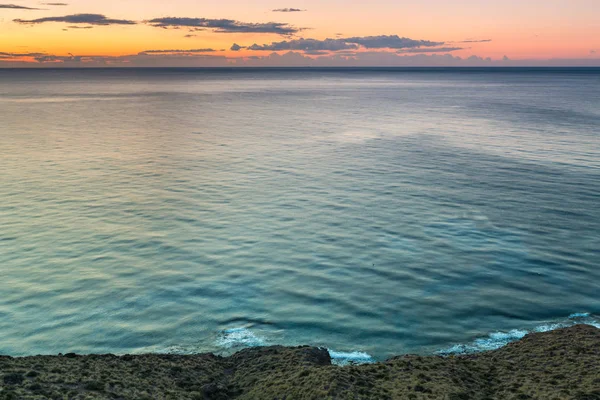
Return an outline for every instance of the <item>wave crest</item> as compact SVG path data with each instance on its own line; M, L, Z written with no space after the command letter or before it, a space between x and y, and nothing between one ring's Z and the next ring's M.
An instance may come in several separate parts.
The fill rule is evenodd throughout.
M249 329L241 327L242 328L234 328L223 330L216 339L216 344L220 347L226 348L245 347L256 347L263 346L267 343L265 339L257 335Z
M360 364L374 363L375 361L372 356L364 352L340 352L328 349L333 364L343 366L345 365Z
M506 332L494 332L483 338L476 338L473 342L466 344L457 344L445 349L435 352L441 355L464 354L468 354L498 349L512 342L518 341L528 334L536 332L547 332L580 324L588 324L600 329L600 322L592 317L590 313L584 312L571 314L565 321L540 325L530 330L516 329Z

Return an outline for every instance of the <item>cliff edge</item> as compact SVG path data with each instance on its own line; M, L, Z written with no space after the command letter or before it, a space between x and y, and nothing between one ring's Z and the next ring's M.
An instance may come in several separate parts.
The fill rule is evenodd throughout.
M185 356L175 355L93 355L83 356L72 354L18 358L0 356L0 399L136 399L195 399L280 399L384 399L505 400L518 399L563 400L600 400L600 329L587 325L578 325L549 332L529 334L521 340L494 351L462 356L398 356L381 363L341 367L332 365L328 350L310 347L266 347L246 349L228 357L206 354Z

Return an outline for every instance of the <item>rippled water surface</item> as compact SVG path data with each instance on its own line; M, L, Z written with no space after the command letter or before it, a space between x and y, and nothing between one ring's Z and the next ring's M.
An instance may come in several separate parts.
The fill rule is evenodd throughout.
M273 70L269 71L142 70L56 71L0 71L0 353L14 355L67 352L230 351L246 345L307 344L326 346L340 357L381 359L397 353L426 352L505 341L526 331L582 320L596 324L600 306L600 70L490 71Z

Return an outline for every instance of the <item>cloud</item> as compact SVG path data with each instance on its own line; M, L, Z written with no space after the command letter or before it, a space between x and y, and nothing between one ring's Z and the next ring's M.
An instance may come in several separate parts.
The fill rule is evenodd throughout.
M286 13L293 12L303 12L307 10L304 10L296 8L281 8L279 9L275 9L271 11L274 12L282 12Z
M593 55L597 54L597 50L592 50L594 49L590 50L590 54Z
M31 57L35 57L45 55L42 53L16 53L0 52L0 57L7 58L14 58Z
M41 10L38 8L34 8L23 6L11 4L0 4L0 9L8 9L27 10Z
M231 46L230 50L234 51L238 51L246 47L243 47L239 45L236 43L235 43Z
M53 67L161 67L165 67L227 66L229 61L225 56L196 53L183 53L187 50L166 50L168 53L159 53L163 50L155 51L151 50L151 54L144 52L137 54L118 56L96 55L58 55L42 53L8 53L0 52L0 67L42 67L46 66Z
M66 3L42 3L43 5L54 6L67 6L70 4Z
M45 55L40 56L33 58L39 63L44 63L67 62L74 62L78 63L82 61L82 57L70 55L68 56Z
M404 37L400 37L397 35L381 35L379 36L355 37L340 39L350 43L358 44L368 49L400 49L424 47L430 47L439 46L445 44L444 42L436 42L424 40L416 40Z
M432 53L447 52L451 52L460 50L464 50L464 48L458 47L440 47L438 48L415 48L399 50L397 52L398 54L415 53Z
M373 50L357 52L343 51L315 57L292 51L282 54L274 53L264 56L238 57L227 57L223 55L195 53L144 53L118 56L96 55L57 55L41 53L20 53L0 52L0 67L145 67L309 67L429 67L442 66L446 67L529 66L600 66L600 59L595 58L577 59L529 60L496 60L474 56L463 58L449 54L399 54L395 52L385 52Z
M325 56L330 54L329 52L320 50L307 50L303 53L307 55L320 56Z
M73 56L71 53L67 56L62 56L52 55L44 53L14 53L0 52L0 58L2 59L9 60L30 59L40 63L52 62L77 61L77 62L81 61L81 57Z
M323 40L311 39L297 39L288 41L274 42L270 44L264 44L262 45L254 44L248 47L249 50L256 51L279 51L294 50L307 52L312 51L334 51L347 50L351 49L354 50L360 47L354 43L349 43L343 39L327 39Z
M465 40L451 43L481 43L492 42L492 39L480 39L482 40L474 39L467 39Z
M137 54L140 55L157 54L161 55L166 54L192 54L203 53L216 52L217 50L210 48L205 48L201 49L177 49L155 50L146 50Z
M22 24L38 24L50 22L62 22L72 24L81 24L105 26L108 25L135 25L137 22L130 20L111 19L101 14L76 14L72 15L55 17L48 17L30 20L15 19L14 22Z
M219 33L270 33L284 35L289 35L297 33L301 30L286 23L273 22L263 23L248 23L227 19L188 18L174 17L165 17L152 19L145 22L155 27L168 28L178 28L211 29Z
M328 51L328 52L353 51L361 49L395 50L418 53L452 51L460 50L460 47L439 47L446 43L423 40L416 40L395 35L388 36L382 35L380 36L356 37L318 40L318 39L303 38L260 45L256 44L247 47L243 47L237 44L232 45L231 50L237 51L243 48L253 51L300 51L306 54L321 55L319 52Z

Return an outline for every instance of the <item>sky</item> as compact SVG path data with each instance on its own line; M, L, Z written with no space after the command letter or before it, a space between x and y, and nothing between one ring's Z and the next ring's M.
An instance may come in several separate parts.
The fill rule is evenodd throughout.
M229 66L527 66L600 66L600 0L378 0L360 1L338 0L234 0L207 1L192 0L0 0L0 67L81 66L175 66L196 67Z

